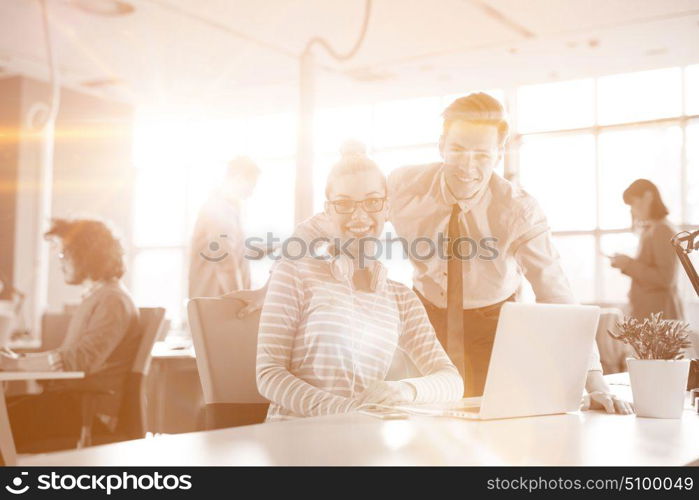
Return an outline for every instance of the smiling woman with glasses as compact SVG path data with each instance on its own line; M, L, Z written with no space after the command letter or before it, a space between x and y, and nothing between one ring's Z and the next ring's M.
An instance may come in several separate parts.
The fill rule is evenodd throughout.
M386 199L384 198L368 198L360 201L348 200L344 199L331 201L328 202L335 207L335 211L339 214L350 214L354 213L358 206L361 206L364 211L368 213L374 213L379 212L383 209Z
M463 382L438 340L422 305L414 292L402 284L388 279L383 264L367 255L377 255L369 247L381 233L387 216L389 202L386 198L386 178L376 164L361 150L344 151L342 159L333 167L327 180L324 212L313 217L324 220L331 243L323 256L306 256L300 259L282 259L272 272L260 320L257 357L257 379L259 392L271 402L267 420L323 415L353 411L365 404L392 404L414 402L439 402L460 399L463 389ZM387 380L394 358L406 354L418 370L417 376L391 381Z

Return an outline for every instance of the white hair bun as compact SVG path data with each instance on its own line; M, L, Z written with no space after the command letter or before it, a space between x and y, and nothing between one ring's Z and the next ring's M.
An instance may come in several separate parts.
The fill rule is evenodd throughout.
M366 149L365 145L361 142L357 140L347 140L341 145L340 149L340 153L342 157L355 156L359 156L366 157Z

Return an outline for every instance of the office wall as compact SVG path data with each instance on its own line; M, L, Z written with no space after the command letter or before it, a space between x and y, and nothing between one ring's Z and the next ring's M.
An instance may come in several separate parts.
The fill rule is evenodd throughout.
M128 105L108 101L72 90L62 89L60 108L56 122L51 200L51 217L65 217L79 215L97 216L109 220L120 230L126 245L130 239L132 178L131 157L131 132L132 110ZM17 145L17 172L13 270L15 287L29 293L25 316L32 310L34 298L31 293L38 260L37 249L43 240L38 219L40 188L41 140L26 134ZM49 101L49 86L45 83L22 77L14 77L6 84L19 85L19 97L9 101L8 106L15 102L17 120L14 127L28 132L30 128L28 122L33 108ZM64 303L80 301L80 288L65 285L55 251L49 254L49 267L46 303L48 310L62 309ZM31 318L26 318L31 325Z
M19 118L20 81L16 79L0 79L0 276L4 276L11 284L14 280L14 250L17 196L18 168L18 142L13 138L13 133ZM6 300L10 298L10 293L7 289L0 292L0 300Z

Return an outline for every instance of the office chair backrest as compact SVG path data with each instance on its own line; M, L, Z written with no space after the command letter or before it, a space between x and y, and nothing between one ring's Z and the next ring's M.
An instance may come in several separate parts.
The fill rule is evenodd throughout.
M139 321L142 338L131 370L134 373L139 373L143 375L147 375L149 371L152 358L151 353L156 339L160 337L165 327L166 322L164 318L165 312L165 308L139 308Z
M149 371L151 362L151 352L156 339L165 325L164 317L165 313L165 308L139 308L139 320L140 340L132 366L131 371L127 376L118 419L116 434L127 439L138 439L145 435L147 416L145 378Z
M188 302L188 316L205 403L209 405L223 403L264 404L268 401L260 395L257 389L255 368L256 360L256 351L260 312L254 312L241 319L236 315L244 303L234 298L223 297L219 298L195 298Z

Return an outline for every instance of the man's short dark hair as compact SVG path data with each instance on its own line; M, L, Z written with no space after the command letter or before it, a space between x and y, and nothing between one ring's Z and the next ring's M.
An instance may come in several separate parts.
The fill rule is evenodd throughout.
M65 219L57 218L52 220L51 228L44 234L46 238L57 238L61 240L64 252L71 260L75 269L75 283L82 283L88 278L94 281L103 281L120 278L125 274L124 255L124 250L118 238L105 222L95 219Z
M443 121L443 135L446 136L451 125L456 121L465 121L496 126L498 130L500 145L504 144L508 136L509 128L504 108L498 100L487 94L479 91L457 99L450 104L442 113Z
M659 191L656 185L648 179L637 179L623 192L623 199L625 204L630 205L632 201L632 198L640 197L650 190L653 196L653 200L650 207L650 219L662 219L668 215L669 211L663 202Z

